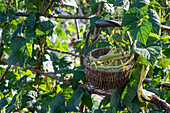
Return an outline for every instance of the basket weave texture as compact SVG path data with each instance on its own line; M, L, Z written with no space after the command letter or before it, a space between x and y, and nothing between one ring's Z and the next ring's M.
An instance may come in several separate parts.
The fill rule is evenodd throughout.
M90 66L88 61L89 61L87 57L85 59L85 65L86 77L87 79L94 87L95 88L103 90L110 90L114 89L119 88L125 84L127 82L129 74L131 70L131 67L130 69L126 69L115 71L109 70L97 69L94 67L92 67ZM108 53L110 49L111 48L99 48L92 50L91 53L94 58L98 58L102 55L104 55ZM90 54L89 52L88 56Z

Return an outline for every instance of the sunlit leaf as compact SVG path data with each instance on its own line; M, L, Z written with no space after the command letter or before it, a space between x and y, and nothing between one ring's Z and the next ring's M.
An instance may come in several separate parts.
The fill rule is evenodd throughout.
M37 28L35 31L36 33L36 37L39 37L45 35L45 33Z
M160 46L151 46L144 48L139 47L138 44L140 42L135 41L134 46L134 51L145 58L146 59L153 65L158 57L160 55L161 55L162 50Z
M67 39L66 33L63 31L63 29L56 27L55 31L58 37L60 38Z
M35 78L32 72L32 71L25 69L24 68L21 72L22 75L28 75L28 78Z
M68 50L67 46L68 48L68 43L64 42L63 42L60 47L61 50L67 51Z
M32 43L26 43L26 46L30 57L32 57L33 48Z
M151 0L148 6L148 8L154 10L159 16L161 19L164 15L164 9L160 4L160 2L152 0L152 2Z
M157 63L157 65L163 68L167 68L170 64L170 59L161 58L163 59L159 59Z
M159 40L159 39L158 35L154 33L150 33L146 43L147 46L151 46L152 45L158 40Z
M75 27L72 23L71 25L67 26L67 29L72 32L76 33L77 32Z
M148 10L149 16L149 20L152 24L152 28L151 32L156 33L158 36L160 33L159 34L160 30L161 25L160 20L158 15L154 10L150 9Z
M141 42L146 45L146 43L152 28L152 24L149 22L145 21L142 23L143 24L137 27L133 30L132 30L131 34L133 37L135 39Z

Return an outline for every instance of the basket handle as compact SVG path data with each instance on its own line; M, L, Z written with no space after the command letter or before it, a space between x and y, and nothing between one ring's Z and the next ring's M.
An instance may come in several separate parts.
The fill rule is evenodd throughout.
M89 31L86 37L85 46L84 52L85 58L88 52L88 45L90 34L95 27L95 24Z

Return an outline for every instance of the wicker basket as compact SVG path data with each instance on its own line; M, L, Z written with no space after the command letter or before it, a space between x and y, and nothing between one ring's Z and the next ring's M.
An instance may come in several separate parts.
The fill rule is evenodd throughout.
M95 88L103 90L111 90L116 88L120 88L122 86L127 82L129 74L131 70L132 69L127 69L115 71L99 69L97 69L94 67L92 67L90 66L88 61L89 61L87 57L85 57L85 65L86 77L87 79L94 87ZM91 53L94 58L97 58L108 53L110 49L111 48L99 48L92 50ZM89 52L88 56L90 54Z

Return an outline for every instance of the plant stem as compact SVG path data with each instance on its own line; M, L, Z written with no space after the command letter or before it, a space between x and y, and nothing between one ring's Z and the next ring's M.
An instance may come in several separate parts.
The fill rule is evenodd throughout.
M52 0L44 10L43 13L44 16L45 14L50 7L51 7L55 0Z
M47 49L58 52L71 55L77 57L82 57L84 56L80 56L76 54L69 52L63 51L56 49L55 49L48 47Z
M8 66L3 73L0 78L0 82L1 82L7 73L11 66Z

